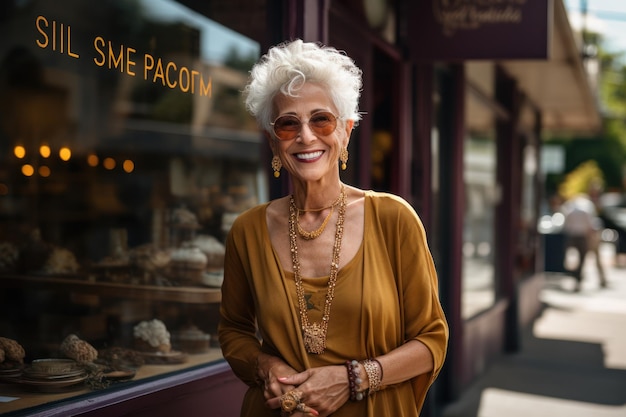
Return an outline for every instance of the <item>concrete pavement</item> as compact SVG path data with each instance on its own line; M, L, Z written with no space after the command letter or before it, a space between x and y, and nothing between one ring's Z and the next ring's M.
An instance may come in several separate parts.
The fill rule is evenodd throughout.
M574 278L564 274L547 274L541 296L546 308L524 336L520 353L504 355L496 359L483 376L456 402L446 407L442 412L443 417L626 417L626 268L616 268L613 244L603 244L600 251L608 282L608 288L600 288L597 270L592 253L587 256L583 272L584 279L580 292L574 292ZM568 251L567 262L573 262L571 255Z

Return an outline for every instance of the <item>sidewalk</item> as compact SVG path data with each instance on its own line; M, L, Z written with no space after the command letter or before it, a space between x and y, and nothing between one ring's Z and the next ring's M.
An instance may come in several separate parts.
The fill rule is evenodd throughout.
M593 255L589 254L585 263L583 284L580 293L573 292L574 278L561 274L547 274L545 287L541 294L545 309L529 331L524 335L521 352L504 355L496 360L485 373L460 399L443 410L441 417L626 417L626 269L614 267L613 245L607 244L602 247L601 256L608 280L608 288L600 288Z

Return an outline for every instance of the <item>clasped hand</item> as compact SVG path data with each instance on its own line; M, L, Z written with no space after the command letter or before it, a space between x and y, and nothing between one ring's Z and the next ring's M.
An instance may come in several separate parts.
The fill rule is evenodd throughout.
M265 375L259 368L259 377L264 380L263 391L267 406L272 409L281 408L285 394L289 393L290 399L294 392L302 405L293 411L287 413L283 407L283 416L315 416L326 417L335 411L349 399L349 391L346 370L344 366L327 366L311 369L298 373L291 367L283 363L279 363L272 366Z

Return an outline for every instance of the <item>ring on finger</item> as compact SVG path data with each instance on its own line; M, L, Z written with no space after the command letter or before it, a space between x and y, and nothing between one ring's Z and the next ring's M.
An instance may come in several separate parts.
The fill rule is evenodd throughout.
M294 411L300 403L302 394L301 391L291 390L281 396L280 399L281 410L289 413Z

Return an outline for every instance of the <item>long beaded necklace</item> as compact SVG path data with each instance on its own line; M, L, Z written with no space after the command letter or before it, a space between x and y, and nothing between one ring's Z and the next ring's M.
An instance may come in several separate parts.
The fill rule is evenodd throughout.
M334 207L340 202L341 196L341 192L339 197L329 206L317 209L304 209L296 208L296 224L298 233L303 239L308 240L312 240L318 237L322 234L330 219L334 211ZM319 228L310 232L303 229L300 224L299 219L300 213L309 212L319 212L327 209L331 209Z
M308 318L306 301L304 295L304 290L300 273L300 264L298 255L296 223L297 223L297 210L293 195L290 198L290 203L289 210L290 214L289 221L289 227L290 247L292 258L294 278L301 320L301 326L303 334L304 344L308 353L321 354L325 351L327 333L332 301L333 301L339 267L340 254L347 199L344 186L342 185L340 194L337 223L327 291L321 324L320 322L310 323Z

